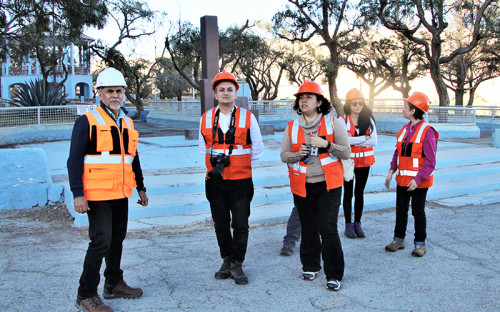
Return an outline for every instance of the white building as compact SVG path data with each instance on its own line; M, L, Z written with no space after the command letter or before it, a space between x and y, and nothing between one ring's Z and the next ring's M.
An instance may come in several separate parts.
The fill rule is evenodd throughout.
M56 67L56 81L63 81L63 64L68 70L68 77L64 84L65 91L70 99L81 98L89 98L93 97L92 90L93 83L90 71L90 44L93 40L85 35L78 44L71 43L67 46L63 48L65 55L61 61L64 63ZM38 60L29 57L24 58L21 65L15 66L11 61L10 56L7 52L6 61L2 63L0 82L1 80L0 98L10 100L13 94L12 90L17 84L24 83L29 83L30 81L43 78ZM48 81L52 81L54 75L51 75Z

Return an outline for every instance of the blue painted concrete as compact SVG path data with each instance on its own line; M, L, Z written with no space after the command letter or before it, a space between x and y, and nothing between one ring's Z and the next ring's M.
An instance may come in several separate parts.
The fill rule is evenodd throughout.
M500 129L496 129L492 134L493 142L493 146L499 148L500 148Z
M61 195L63 191L63 187L59 185L54 185L50 176L44 150L40 148L23 148L21 149L0 149L0 168L2 168L2 174L0 180L0 189L3 189L0 193L0 209L18 209L44 205L51 202L57 202L62 200Z

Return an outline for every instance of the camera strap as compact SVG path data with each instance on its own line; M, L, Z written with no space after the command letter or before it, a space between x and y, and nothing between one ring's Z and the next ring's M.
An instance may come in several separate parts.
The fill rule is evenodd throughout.
M230 156L232 153L234 147L234 143L235 139L234 140L235 128L235 123L236 107L233 107L229 128L226 134L224 139L224 143L226 143L230 144L229 148L229 152L228 156ZM213 149L213 147L215 143L215 139L217 134L218 129L219 117L220 109L217 109L217 111L215 115L214 121L212 129L212 141L211 152Z

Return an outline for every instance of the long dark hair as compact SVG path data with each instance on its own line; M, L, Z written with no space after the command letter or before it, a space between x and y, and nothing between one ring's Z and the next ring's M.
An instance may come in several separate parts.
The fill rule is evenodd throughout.
M305 94L310 94L315 95L318 101L321 101L321 105L317 108L318 113L323 114L321 115L326 115L332 110L332 106L330 102L323 96L315 93L302 93L297 95L295 100L295 104L293 108L297 113L299 115L303 114L302 113L301 109L300 111L299 99L300 95Z
M363 103L363 107L359 116L358 121L358 125L359 135L365 135L367 130L373 131L373 127L371 121L372 119L375 124L375 118L374 120L373 114L370 108L368 107L363 99L361 99ZM351 113L351 104L352 100L347 100L344 106L344 111L346 115L350 115Z

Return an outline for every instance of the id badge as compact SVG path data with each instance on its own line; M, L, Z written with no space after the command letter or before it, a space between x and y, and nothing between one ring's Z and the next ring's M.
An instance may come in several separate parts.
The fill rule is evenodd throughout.
M319 155L318 154L318 148L314 147L311 147L310 151L310 155L315 156Z

